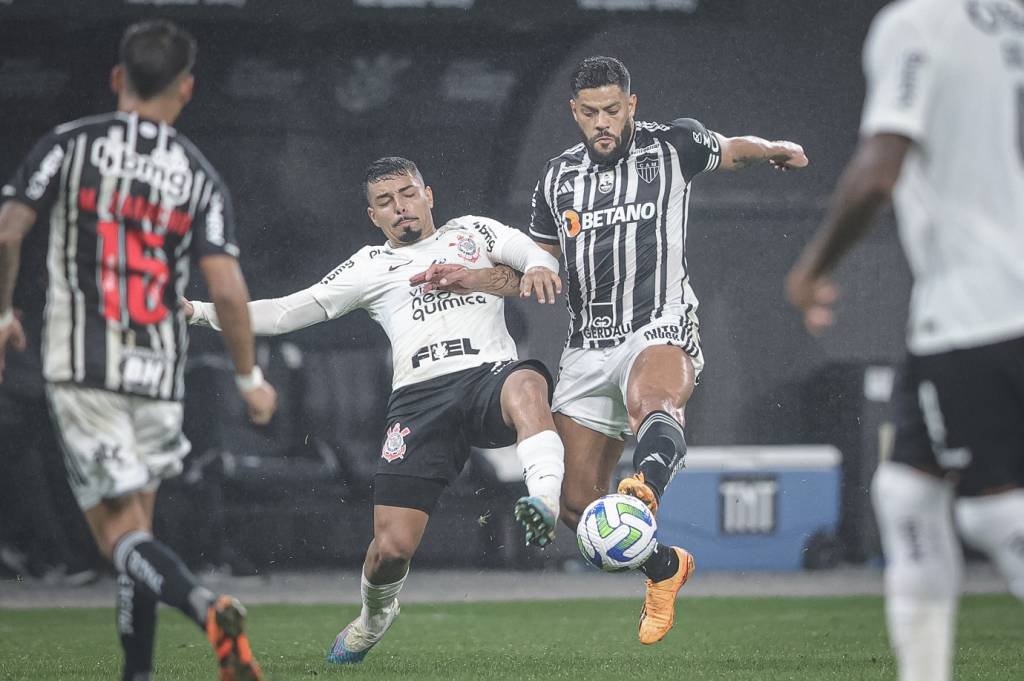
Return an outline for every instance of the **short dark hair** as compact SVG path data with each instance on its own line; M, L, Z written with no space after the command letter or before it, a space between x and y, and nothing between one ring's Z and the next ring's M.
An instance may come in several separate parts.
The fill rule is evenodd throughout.
M616 58L604 56L592 56L581 61L573 71L570 80L570 84L574 98L581 90L601 87L609 85L617 85L626 93L630 93L630 74L623 62Z
M165 20L149 20L133 24L127 28L121 40L119 52L120 62L124 66L130 90L144 100L151 99L160 94L180 75L191 70L195 62L197 47L195 39L191 34L172 22Z
M369 187L371 183L407 174L416 178L423 182L423 178L415 163L402 157L383 157L372 162L365 170L364 186L369 200Z

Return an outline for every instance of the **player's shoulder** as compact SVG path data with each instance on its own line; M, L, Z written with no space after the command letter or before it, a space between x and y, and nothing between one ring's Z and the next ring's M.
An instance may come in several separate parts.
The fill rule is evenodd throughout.
M958 13L949 11L949 7L934 0L896 0L880 10L873 20L868 35L869 42L874 37L883 36L890 39L894 39L914 37L937 38L949 23L950 18Z
M493 251L500 231L510 229L499 221L489 217L474 215L464 215L450 220L439 229L439 233L458 232L467 234L485 246L489 252Z
M546 162L545 171L551 168L556 168L563 165L572 165L581 163L587 151L584 143L580 142L564 150L557 155L551 158Z
M636 146L639 148L653 143L658 139L666 140L678 148L682 146L694 144L717 150L718 142L704 124L696 119L687 117L680 117L666 123L644 122L637 122L636 137Z
M351 271L360 275L368 275L379 269L379 257L389 250L386 245L367 245L358 250L347 259L338 265L322 278L320 284L329 284L343 274Z
M77 135L83 132L87 133L96 130L104 129L112 123L117 122L119 118L118 112L106 112L108 113L96 114L76 119L59 124L50 131L50 134L59 138L69 138Z

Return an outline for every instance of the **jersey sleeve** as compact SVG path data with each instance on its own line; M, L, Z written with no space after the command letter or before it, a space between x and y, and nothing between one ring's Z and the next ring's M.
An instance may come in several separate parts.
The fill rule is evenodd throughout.
M719 167L721 160L721 149L718 137L697 120L686 118L680 118L673 121L670 125L673 144L679 154L679 160L683 176L689 181L698 174L715 170Z
M235 214L230 194L225 184L217 177L209 177L202 187L196 187L192 189L201 193L193 223L193 252L199 257L210 255L229 255L237 258L240 252L236 241Z
M535 267L544 267L557 273L559 268L558 261L523 233L491 218L471 216L472 227L480 236L492 262L506 264L521 272L525 272Z
M866 95L859 133L865 137L881 133L899 134L920 141L926 130L931 104L936 67L935 56L921 30L910 18L901 13L890 10L881 13L874 21L866 39L863 56L866 85Z
M324 309L331 320L363 306L372 276L370 260L362 250L351 258L337 266L318 283L308 289L316 300Z
M554 181L554 169L549 166L535 187L532 199L532 208L529 232L533 239L542 243L555 245L559 244L558 226L548 198L555 193L551 185Z
M31 207L39 213L45 212L52 206L58 191L59 177L66 153L66 141L52 131L37 142L10 179L0 190L0 202L10 199L14 199Z

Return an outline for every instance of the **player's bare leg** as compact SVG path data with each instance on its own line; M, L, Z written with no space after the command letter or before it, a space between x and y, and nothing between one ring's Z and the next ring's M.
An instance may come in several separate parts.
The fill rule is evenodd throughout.
M397 597L407 577L411 559L420 543L430 516L422 510L393 506L374 505L374 537L369 546L364 562L361 581L362 608L359 616L338 634L327 659L335 664L351 664L360 662L374 645L380 641L399 613L400 607Z
M515 518L525 527L526 543L544 547L553 540L559 512L561 487L564 473L564 452L562 442L556 431L549 404L547 379L538 372L528 369L521 369L508 376L503 384L500 399L504 423L517 431L517 455L523 468L528 494L517 501L514 510Z
M612 474L622 454L625 442L610 437L581 425L562 413L555 413L554 421L565 448L565 473L562 490L562 501L561 520L571 529L575 530L584 509L594 500L608 493Z
M152 536L151 529L155 492L141 492L104 500L85 511L87 521L101 553L113 563L119 574L119 627L126 653L125 679L149 679L152 654L152 635L147 636L148 621L155 630L155 603L158 599L177 609L194 621L207 636L218 657L220 681L258 681L262 677L244 632L245 610L236 599L226 596L217 597L199 583L174 552ZM139 591L143 602L136 604L136 595ZM137 623L128 621L134 616L140 617Z
M649 347L640 353L632 366L627 385L626 403L631 429L637 436L637 444L634 454L634 474L621 482L617 491L638 497L656 512L661 497L674 472L682 466L686 451L686 446L683 430L685 405L694 390L695 373L691 358L680 347L664 345ZM640 568L648 577L645 601L639 624L639 638L643 644L659 642L674 624L676 594L694 571L694 558L682 548L667 546L659 543L649 559Z

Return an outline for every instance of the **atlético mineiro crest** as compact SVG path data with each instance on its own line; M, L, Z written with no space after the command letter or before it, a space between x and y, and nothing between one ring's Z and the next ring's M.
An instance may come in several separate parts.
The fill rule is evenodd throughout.
M406 450L405 436L410 435L410 428L403 428L400 423L396 422L392 427L387 430L386 440L382 449L382 458L389 462L404 458Z
M459 234L456 241L448 245L457 247L457 253L460 258L471 263L475 263L479 258L480 254L479 246L473 238Z
M647 183L650 184L659 176L660 163L657 158L642 158L637 160L636 167L638 176Z

